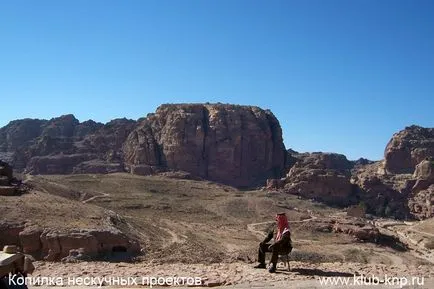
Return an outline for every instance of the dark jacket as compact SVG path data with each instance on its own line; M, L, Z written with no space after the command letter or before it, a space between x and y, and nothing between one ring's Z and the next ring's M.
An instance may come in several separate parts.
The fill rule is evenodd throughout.
M278 249L278 251L284 254L291 252L292 248L292 244L291 235L290 231L287 231L286 233L282 235L281 239L278 241L273 240L272 246ZM265 244L271 241L276 234L277 237L277 230L276 226L272 226L274 227L270 228L266 237L261 243Z

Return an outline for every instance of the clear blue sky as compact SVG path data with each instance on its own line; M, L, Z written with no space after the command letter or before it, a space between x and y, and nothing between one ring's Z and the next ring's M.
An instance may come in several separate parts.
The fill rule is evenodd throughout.
M103 122L119 117L136 119L154 111L159 104L177 102L217 102L255 105L271 109L281 122L286 146L299 151L330 151L343 153L351 160L362 156L374 159L382 158L385 145L393 133L411 124L434 127L434 0L344 0L254 1L228 0L116 1L100 0L40 1L0 1L0 127L17 118L49 118L72 112L80 121L91 119Z

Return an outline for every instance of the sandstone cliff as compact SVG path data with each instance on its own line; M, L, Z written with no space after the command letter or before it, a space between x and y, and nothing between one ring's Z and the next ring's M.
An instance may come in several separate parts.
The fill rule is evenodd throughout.
M346 205L351 203L352 195L352 186L350 182L351 173L350 170L352 166L351 162L343 155L331 153L322 153L315 153L300 155L298 160L292 167L288 173L286 180L285 191L289 193L304 196L302 197L313 199L327 203L332 204Z
M91 120L80 123L73 115L64 115L50 120L26 119L13 121L4 127L0 129L0 157L13 165L16 170L20 171L25 169L27 173L40 174L60 174L71 173L75 171L84 172L123 170L121 149L126 138L136 124L134 120L117 119L105 124L98 123Z
M386 173L395 174L407 173L412 174L417 164L426 158L434 156L434 128L425 128L413 125L405 128L405 129L393 135L386 147L384 157L385 158L384 167Z
M0 157L11 162L15 169L35 174L106 173L128 170L137 174L149 174L165 171L184 171L194 176L236 186L249 186L259 184L268 177L279 177L284 174L286 155L279 122L270 111L251 106L246 106L219 104L175 104L160 106L155 113L136 121L124 119L117 119L105 124L98 123L91 120L80 123L73 115L66 115L48 120L27 119L14 121L0 129Z
M425 219L434 216L434 171L432 159L434 155L434 129L411 126L393 135L385 150L385 157L383 161L374 162L364 159L349 162L343 155L326 153L299 153L288 149L286 167L288 173L286 179L267 179L267 189L272 190L280 189L288 193L299 195L303 197L335 205L363 204L369 213L379 216Z
M236 186L247 186L258 184L267 178L280 176L284 172L285 160L285 149L283 144L281 128L277 120L271 112L257 107L216 104L212 105L194 104L181 104L177 105L163 105L158 108L155 114L151 114L141 122L137 128L130 134L124 145L125 162L132 172L145 174L157 171L169 169L185 171L199 177Z

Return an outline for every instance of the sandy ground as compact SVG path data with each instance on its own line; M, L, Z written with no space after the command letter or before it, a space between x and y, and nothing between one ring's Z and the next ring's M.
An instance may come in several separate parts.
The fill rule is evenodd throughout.
M161 277L195 277L201 280L201 286L233 288L345 288L369 287L359 279L354 280L354 276L376 277L381 280L386 277L417 277L425 282L423 286L407 286L402 288L434 288L433 250L424 247L433 235L433 220L408 224L387 220L375 222L378 227L396 236L411 245L409 251L399 252L389 247L355 241L350 235L322 232L316 226L325 218L346 215L343 211L288 195L258 191L241 191L209 182L135 176L124 174L107 175L36 176L30 180L36 189L29 194L18 197L0 199L0 209L6 219L21 221L23 217L42 227L69 228L73 227L98 228L105 224L108 211L118 213L128 225L125 229L127 233L138 238L145 252L144 256L134 263L83 262L75 263L65 263L35 262L36 270L33 277L83 278L101 278L120 277L124 278ZM289 272L284 264L279 264L277 274L271 274L266 270L253 269L258 242L263 239L267 225L276 213L284 211L289 216L294 248ZM337 282L350 282L346 285L325 285L320 282L333 282L332 277L348 278ZM376 288L401 288L400 284L385 284L372 286ZM76 286L74 288L93 288L99 286ZM105 288L115 288L106 282Z
M302 286L309 283L309 287L294 287L298 288L310 288L323 287L318 279L323 278L324 283L328 277L335 277L346 278L351 282L358 284L363 281L354 281L354 276L377 277L381 280L388 277L408 278L419 277L414 280L422 282L422 278L428 282L434 277L434 269L429 265L409 266L405 265L395 266L376 264L344 263L326 263L314 264L298 262L290 262L290 272L283 263L279 264L277 274L271 274L266 270L253 268L253 264L239 263L202 265L204 264L175 264L157 265L150 263L116 263L98 262L62 263L36 262L37 271L32 276L59 277L67 278L86 277L108 277L136 278L142 281L142 277L187 277L200 278L205 286L237 286L241 288L295 288L292 286ZM277 283L285 287L276 287ZM387 288L396 288L388 285ZM140 286L141 281L137 281Z

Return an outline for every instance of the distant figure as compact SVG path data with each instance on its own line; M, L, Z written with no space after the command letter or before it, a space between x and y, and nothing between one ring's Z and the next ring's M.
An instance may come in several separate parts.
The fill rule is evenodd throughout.
M260 243L258 253L258 258L259 264L254 268L266 269L265 256L266 251L272 253L270 264L268 269L270 273L275 273L279 254L280 255L285 255L291 253L292 249L291 235L287 218L284 212L276 215L276 220L277 230L275 238L273 243L267 243L272 239L274 235L274 228L270 230L266 238Z

